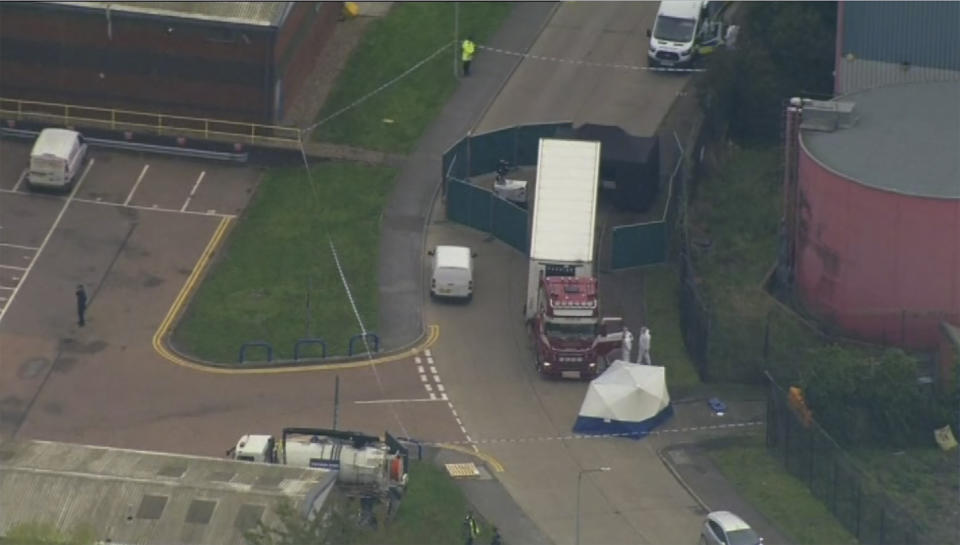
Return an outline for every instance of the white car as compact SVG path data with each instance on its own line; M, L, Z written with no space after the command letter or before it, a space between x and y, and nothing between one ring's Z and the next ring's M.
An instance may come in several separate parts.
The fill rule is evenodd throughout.
M708 514L701 531L699 545L759 545L763 543L763 539L745 522L739 516L727 511L715 511Z

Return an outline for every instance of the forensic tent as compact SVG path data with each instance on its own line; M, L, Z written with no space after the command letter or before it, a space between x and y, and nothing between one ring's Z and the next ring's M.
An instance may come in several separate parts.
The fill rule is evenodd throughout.
M665 367L637 364L616 360L603 374L591 381L573 429L575 433L594 435L616 434L640 439L664 422L673 414L665 379Z
M604 187L612 188L615 195L614 203L617 207L634 211L644 212L654 203L660 187L659 148L659 139L656 135L648 137L635 136L616 126L589 123L567 129L559 129L557 137L601 142L601 154L600 175Z

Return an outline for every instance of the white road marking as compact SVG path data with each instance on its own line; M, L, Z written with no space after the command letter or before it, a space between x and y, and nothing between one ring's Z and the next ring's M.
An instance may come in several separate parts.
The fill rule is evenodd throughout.
M4 268L22 271L25 271L26 269L25 267L21 267L9 265L6 265L0 264L0 268Z
M10 286L0 285L0 289L10 290L14 290L17 288L14 286Z
M448 400L447 394L445 393L440 393L442 400Z
M135 183L123 204L125 206L129 204L134 194L144 177L149 168L149 164L145 164Z
M433 390L432 385L428 383L423 384L425 388L428 392L432 392Z
M427 362L429 365L433 365L434 363L434 361L432 357L428 356L427 358Z
M435 366L430 366L430 370L433 375L437 375L438 373Z
M191 215L223 217L235 218L235 215L210 213L194 211L182 211L175 209L161 208L156 205L149 207L141 205L126 205L116 202L99 202L94 200L79 198L75 198L74 201L89 204L93 204L120 207L142 210L173 213Z
M422 382L426 383L428 380L426 375L425 374L421 374L420 377Z
M415 356L414 359L415 364L419 365L422 364L422 361L420 357L419 356Z
M181 209L181 212L185 211L191 200L193 198L198 187L205 175L205 171L202 171L198 177L187 198Z
M71 192L44 238L34 254L23 275L23 277L14 289L13 289L8 302L0 311L0 322L2 322L4 316L19 292L19 288L24 285L38 258L49 241L53 233L61 221L65 213L95 162L95 158L91 158L84 171L76 182Z
M436 394L432 393L430 393L430 399L433 400L437 400L437 398Z
M17 181L12 190L13 192L17 192L20 186L26 177L28 170L29 169L25 169L21 172L20 176Z
M36 247L26 246L9 243L0 243L0 246L4 247L8 247L26 250L31 251L35 251L39 249Z
M156 209L160 207L156 204L153 204L151 208L154 209Z
M423 374L424 372L424 367L420 365L417 366L418 372L418 373Z
M403 403L413 403L424 402L439 401L431 398L412 398L410 399L386 399L378 400L356 401L353 403L358 404L380 404Z
M446 391L445 390L443 385L438 383L437 386L438 391L442 392Z
M426 349L425 352L424 352L427 357L432 357L432 354L431 349Z

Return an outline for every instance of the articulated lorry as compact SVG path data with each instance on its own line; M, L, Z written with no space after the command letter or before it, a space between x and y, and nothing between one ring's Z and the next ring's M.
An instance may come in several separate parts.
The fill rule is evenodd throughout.
M602 373L611 359L619 356L623 341L623 324L621 318L603 317L601 313L595 265L596 220L601 146L599 142L544 138L540 141L531 230L529 269L525 314L535 347L537 370L544 377L592 378Z
M234 447L228 451L228 455L237 460L333 470L338 472L337 481L344 484L372 488L382 492L403 488L407 483L408 450L387 432L384 439L355 432L309 428L285 428L279 442L271 435L243 435Z

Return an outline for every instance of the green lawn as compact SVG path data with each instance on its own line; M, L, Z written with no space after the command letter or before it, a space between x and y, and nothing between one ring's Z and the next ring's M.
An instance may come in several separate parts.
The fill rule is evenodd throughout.
M295 340L307 337L325 338L330 354L345 355L349 337L361 331L347 297L327 241L330 236L336 246L360 314L368 331L377 331L377 276L380 213L393 184L395 169L329 161L312 167L316 198L311 191L304 169L279 169L268 172L242 220L238 221L210 272L193 299L173 338L176 347L210 361L234 363L243 342L266 341L273 346L275 359L292 358ZM250 350L247 360L265 360L262 350Z
M374 533L363 535L355 545L374 545L386 543L393 545L450 545L464 542L462 521L470 507L462 491L443 469L427 461L411 462L407 491L392 522ZM489 543L491 528L483 521L478 513L472 513L481 529L481 535L474 541L478 544Z
M392 152L407 152L413 149L422 133L439 112L458 84L453 72L453 50L452 46L406 77L355 108L319 127L313 134L315 139ZM394 4L387 16L371 24L358 47L354 52L319 115L319 121L391 80L453 39L454 8L452 3L405 2ZM473 34L474 41L481 44L494 33L511 10L513 4L494 2L464 2L459 4L460 37Z
M745 437L716 443L707 451L724 474L733 484L741 496L750 503L778 528L788 539L797 544L853 544L857 541L832 515L823 504L812 494L804 483L787 473L780 462L768 454L761 435L754 434Z
M653 336L652 352L658 365L664 365L667 369L667 380L672 393L676 395L700 383L697 371L686 350L680 326L679 303L678 296L679 280L677 274L671 267L664 265L649 268L644 271L644 289L647 321Z

